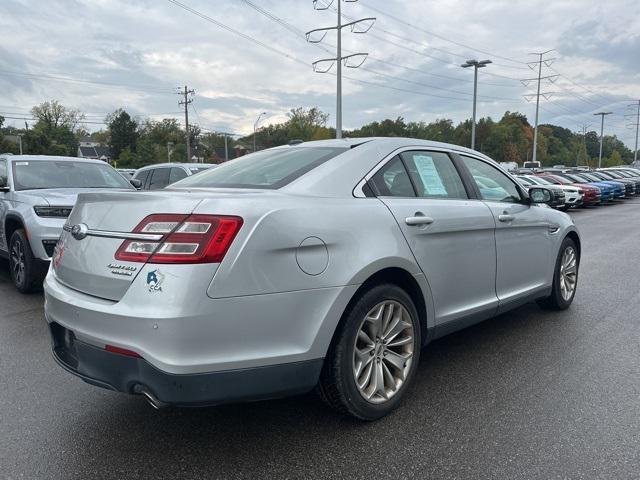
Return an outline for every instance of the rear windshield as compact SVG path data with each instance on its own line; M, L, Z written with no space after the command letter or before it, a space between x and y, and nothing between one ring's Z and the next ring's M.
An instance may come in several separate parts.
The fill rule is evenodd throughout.
M215 168L210 169L172 184L170 188L212 188L216 187L274 189L281 188L306 173L330 159L348 150L347 148L318 147L285 147L257 152L225 163Z
M14 186L16 190L46 189L53 188L133 188L123 176L111 167L106 164L72 161L36 160L13 161L13 172Z

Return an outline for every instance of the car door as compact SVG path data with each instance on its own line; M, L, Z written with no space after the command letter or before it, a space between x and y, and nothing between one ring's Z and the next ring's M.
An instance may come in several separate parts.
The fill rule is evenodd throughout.
M488 316L494 313L498 302L495 292L496 258L494 234L495 222L489 208L481 201L471 198L451 158L445 151L407 150L390 159L371 179L369 183L372 189L394 216L430 286L434 304L436 325L443 325L463 317L489 312Z
M552 246L551 233L558 226L550 225L547 214L550 210L544 205L530 204L514 180L489 162L481 159L461 154L462 163L466 166L478 189L479 196L491 210L495 218L496 229L495 234L497 257L496 292L501 304L527 297L531 293L547 286L551 280L550 263ZM493 187L490 192L481 186L485 178L489 178L500 187L499 191ZM500 191L500 198L496 197Z
M150 190L164 189L169 183L170 168L156 168L151 172L148 188Z

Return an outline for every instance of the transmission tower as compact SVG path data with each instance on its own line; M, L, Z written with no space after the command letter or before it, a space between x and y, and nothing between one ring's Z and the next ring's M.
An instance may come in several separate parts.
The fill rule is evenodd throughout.
M195 94L195 90L189 88L185 85L183 90L177 93L185 98L177 103L180 105L184 105L185 120L186 140L187 162L191 162L191 153L190 134L189 130L188 109L188 105L193 102L193 98L187 98Z
M321 43L329 31L336 30L337 36L337 48L336 57L321 59L312 63L313 70L318 73L325 73L329 72L335 63L337 67L336 72L337 79L336 88L337 93L336 97L336 138L342 138L342 71L343 61L346 68L359 68L364 62L368 54L363 52L350 54L351 55L342 56L342 28L349 27L352 33L361 34L367 33L373 25L376 19L375 17L368 17L342 24L341 4L343 1L347 3L353 3L358 0L337 0L337 23L335 26L319 28L308 31L305 35L308 43ZM333 4L334 0L330 0L327 4L318 0L313 0L313 5L315 10L327 10Z
M542 64L549 68L555 59L554 58L548 59L542 58L554 50L553 49L543 52L529 54L538 56L538 61L528 62L528 66L533 70L538 69L538 74L537 78L530 78L521 80L524 86L528 86L531 82L536 81L537 83L537 90L536 94L525 94L524 97L527 101L534 97L536 98L536 106L534 130L533 150L532 155L532 161L537 161L537 142L540 95L547 101L554 92L541 92L541 81L546 80L553 84L559 75L557 74L542 77Z
M582 133L582 146L585 157L585 162L588 158L588 157L586 145L586 137L587 129L592 125L590 124L584 124L580 126ZM576 166L578 166L578 158L576 155Z
M636 131L635 136L634 161L634 166L637 161L638 153L638 141L640 125L640 99L636 102L627 106L630 107L636 107L636 113L631 115L626 115L624 116L630 118L632 123L628 124L627 127L632 129L634 126ZM635 115L635 122L632 120Z

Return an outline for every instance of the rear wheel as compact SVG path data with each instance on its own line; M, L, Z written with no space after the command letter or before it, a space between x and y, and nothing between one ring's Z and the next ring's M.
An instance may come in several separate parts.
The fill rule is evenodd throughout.
M579 264L579 258L577 248L575 243L572 239L567 237L562 244L556 262L551 296L538 300L538 304L544 308L559 310L567 309L571 304L575 295L577 285Z
M375 420L387 414L399 404L413 377L418 364L421 343L419 318L414 303L406 292L395 285L385 284L374 287L362 294L347 314L326 359L319 385L320 396L332 407L339 411L363 420Z
M37 291L42 288L42 283L46 274L46 263L39 260L34 257L24 230L20 229L14 231L10 239L9 246L9 262L11 278L16 288L22 293L29 293Z

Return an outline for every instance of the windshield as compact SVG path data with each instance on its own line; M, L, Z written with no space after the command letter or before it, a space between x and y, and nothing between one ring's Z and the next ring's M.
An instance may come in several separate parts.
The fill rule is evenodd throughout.
M529 186L533 185L533 182L529 179L525 177L520 176L516 176L517 179L522 185Z
M107 164L65 160L61 161L50 160L24 161L13 161L13 177L15 190L47 189L52 188L133 188L125 178Z
M170 188L215 188L213 187L276 189L288 184L328 160L348 150L344 148L326 147L288 147L261 151L227 162L217 167L187 178L173 184Z
M533 182L540 185L553 185L553 183L546 180L546 179L539 177L534 178L536 179L532 179Z

